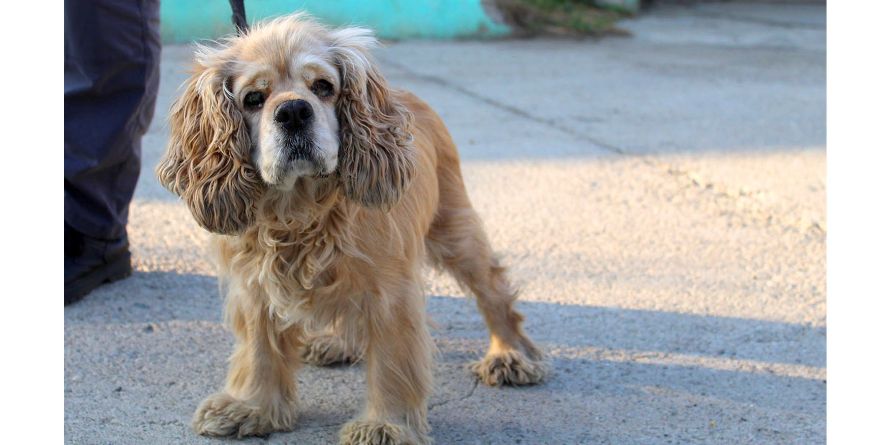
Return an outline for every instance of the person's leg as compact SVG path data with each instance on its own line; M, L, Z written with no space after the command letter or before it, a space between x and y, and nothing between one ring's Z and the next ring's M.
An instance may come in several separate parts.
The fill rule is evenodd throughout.
M160 39L159 34L159 0L65 0L65 303L75 302L101 283L124 277L131 271L126 230L129 206L140 171L140 143L153 115L159 78Z

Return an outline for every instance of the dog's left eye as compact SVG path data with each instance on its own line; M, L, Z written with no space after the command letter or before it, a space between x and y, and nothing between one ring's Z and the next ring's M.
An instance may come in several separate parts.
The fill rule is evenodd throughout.
M261 107L265 101L265 97L263 93L259 92L249 92L244 98L243 103L245 108L250 109L256 109Z
M324 79L319 79L312 84L311 89L314 94L321 98L327 98L333 95L334 91L334 87L330 82Z

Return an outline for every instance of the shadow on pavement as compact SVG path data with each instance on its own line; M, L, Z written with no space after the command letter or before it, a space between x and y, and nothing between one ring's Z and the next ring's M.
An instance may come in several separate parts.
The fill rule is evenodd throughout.
M522 437L530 444L540 440L642 442L653 437L681 437L669 425L693 429L692 412L716 406L736 422L729 427L754 429L755 419L786 410L810 414L809 422L823 418L824 400L825 328L737 318L520 301L519 308L527 317L526 330L547 352L555 373L539 387L498 389L475 385L463 365L481 356L486 346L486 329L470 298L434 295L427 301L439 354L436 367L437 392L431 401L430 418L437 437L447 443L468 438L486 443ZM186 427L192 408L223 381L226 358L233 340L220 324L222 306L214 276L155 272L134 274L124 288L121 282L103 287L75 306L66 308L66 426L89 424L93 419L79 416L73 405L88 404L112 418L155 401L163 413L134 414L146 428L175 428L158 434L191 434ZM363 392L362 365L327 369L307 367L298 377L303 384L301 397L304 414L295 432L276 436L281 440L306 434L334 442L338 427L360 406L354 398ZM615 422L659 422L634 434L610 432ZM77 337L107 335L99 351L80 351ZM649 402L629 404L635 412L620 412L618 406L636 398ZM105 390L113 396L95 396Z

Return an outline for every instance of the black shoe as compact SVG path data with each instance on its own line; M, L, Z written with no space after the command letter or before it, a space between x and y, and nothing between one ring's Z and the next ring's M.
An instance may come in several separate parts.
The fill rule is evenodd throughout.
M131 260L127 236L114 240L105 240L90 238L70 227L65 224L65 306L80 300L97 287L103 284L119 280L130 275L132 271L130 260Z

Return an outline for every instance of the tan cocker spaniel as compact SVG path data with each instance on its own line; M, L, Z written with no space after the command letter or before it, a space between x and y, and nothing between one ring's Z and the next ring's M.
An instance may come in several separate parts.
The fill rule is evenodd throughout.
M220 279L226 292L226 320L238 339L224 390L207 398L197 409L192 423L197 433L216 436L260 435L293 428L297 417L295 371L303 361L319 364L363 360L367 370L367 402L362 414L342 428L339 439L346 444L430 443L426 401L432 392L433 342L427 327L420 271L425 260L451 273L474 296L492 337L486 357L470 366L479 379L489 385L537 383L546 375L541 353L521 329L522 316L512 308L516 297L495 257L463 183L457 150L440 117L415 95L390 88L368 52L378 43L369 30L358 28L328 29L300 13L260 24L244 35L223 40L217 48L199 47L196 68L170 112L171 141L156 171L162 184L185 201L198 224L212 232Z

